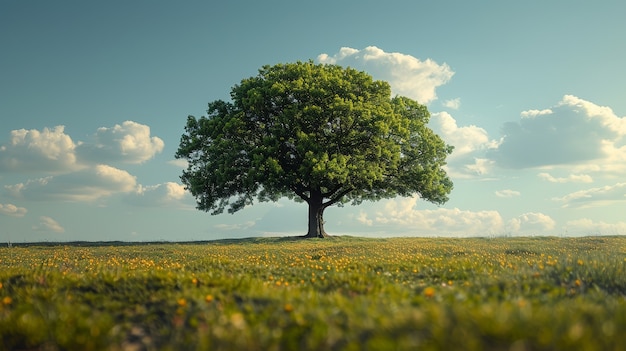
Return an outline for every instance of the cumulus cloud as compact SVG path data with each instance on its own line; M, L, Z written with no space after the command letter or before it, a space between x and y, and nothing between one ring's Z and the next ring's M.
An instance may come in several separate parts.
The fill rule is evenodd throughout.
M400 232L417 235L431 235L450 234L460 236L482 236L498 234L503 231L504 223L498 211L472 211L455 208L419 209L415 208L419 197L411 198L401 198L385 201L383 209L370 214L362 212L357 216L357 221L368 226L382 228L396 232Z
M29 200L92 201L118 193L128 193L137 190L136 178L126 171L107 165L112 162L131 163L142 163L163 150L164 144L160 138L150 135L150 127L131 121L127 121L109 128L105 127L99 128L90 140L74 142L70 136L66 134L64 126L30 130L22 129L10 131L10 141L0 146L0 171L23 172L37 172L45 176L16 184L4 186L5 192L14 198L21 198ZM140 189L141 195L163 192L160 201L169 201L181 196L182 191L172 184L163 184L162 188L150 188ZM149 198L156 204L161 203L152 198L156 195L147 195L143 198ZM11 209L4 207L1 211L6 214ZM17 216L21 212L11 208Z
M617 184L577 191L559 198L554 198L553 200L563 203L563 207L569 207L582 208L609 205L613 203L626 201L626 183L617 183Z
M81 159L87 162L94 160L99 163L118 162L138 164L144 162L152 158L163 150L164 146L164 142L159 138L155 136L151 136L149 126L130 121L125 121L120 125L118 124L110 128L104 127L99 128L93 136L93 140L77 145L77 153Z
M418 197L400 198L385 201L379 210L361 211L351 219L365 227L370 231L379 230L384 233L392 232L398 235L442 235L465 236L498 236L507 232L514 235L551 235L556 226L556 221L546 214L534 212L526 213L505 221L497 210L464 210L457 208L417 209ZM513 196L519 196L519 192L505 189L502 193Z
M591 176L584 174L571 174L566 177L555 177L548 173L538 173L538 177L552 183L571 183L575 182L582 183L589 183L593 182L593 178Z
M518 191L507 189L503 189L505 190L501 190L495 191L495 195L498 197L504 198L508 198L517 197L521 195L522 194Z
M531 110L523 111L521 112L521 116L524 118L532 118L537 116L548 115L553 113L554 112L550 109L546 109L542 110Z
M455 73L447 64L441 64L429 59L423 61L410 55L399 53L388 53L374 46L370 46L360 50L343 46L338 53L332 55L322 54L317 57L320 63L336 64L350 67L367 72L377 79L386 81L390 83L393 93L411 98L423 104L427 104L436 99L436 88L447 83Z
M626 222L608 223L602 221L596 222L587 218L583 218L581 219L574 220L566 222L566 230L568 235L626 235Z
M38 225L35 225L31 228L36 231L43 231L59 233L63 233L66 231L65 230L58 222L51 218L46 216L42 216L38 219L40 220Z
M521 119L517 122L506 123L503 128L503 137L499 145L488 153L489 157L503 167L516 169L558 165L575 165L596 163L598 159L612 164L626 160L626 146L623 145L626 134L626 118L616 116L610 108L596 105L592 103L571 95L565 95L560 103L549 109L523 111Z
M182 202L185 198L191 196L186 191L184 186L180 184L172 182L166 182L166 183L150 186L139 186L135 192L129 194L127 198L130 203L135 205L142 206L153 207L170 206L183 203Z
M51 128L44 127L41 131L34 129L29 130L23 129L10 131L10 138L8 142L0 145L0 171L13 172L38 172L50 174L67 173L83 169L89 166L113 162L132 163L141 163L150 159L163 150L165 144L160 138L150 135L150 127L129 120L119 125L109 128L103 127L98 129L91 140L75 142L69 135L65 134L65 126L58 126Z
M360 211L359 215L356 218L357 222L358 222L367 226L372 226L373 224L373 220L368 218L367 214L363 211Z
M454 151L448 158L447 172L453 177L458 178L466 178L488 174L492 167L494 162L484 157L485 152L489 149L497 147L497 141L489 139L488 133L484 129L474 125L464 126L459 126L453 116L446 112L432 113L432 115L428 126L443 139L448 144L454 146Z
M25 208L16 206L12 204L0 204L0 214L2 214L15 217L22 217L27 213L27 209Z
M8 143L0 146L0 171L23 172L31 172L44 171L52 173L61 172L66 172L78 168L76 161L75 148L75 144L69 135L65 134L63 125L51 129L45 128L41 131L35 129L29 130L24 129L14 130L10 132L10 139Z
M520 234L548 234L545 232L554 230L556 223L550 216L540 213L529 212L512 219L507 223L507 227L513 232Z
M103 197L109 196L115 193L123 193L133 191L136 187L136 178L125 171L106 165L98 165L94 167L78 171L72 173L46 177L27 181L28 182L5 186L6 193L15 198L21 198L29 200L41 200L82 201L93 201Z
M454 151L450 158L463 156L478 150L483 150L496 145L495 141L490 141L487 132L482 128L472 125L459 127L456 120L447 112L441 112L437 113L433 113L430 120L429 125L434 132L441 136L445 142L455 147Z

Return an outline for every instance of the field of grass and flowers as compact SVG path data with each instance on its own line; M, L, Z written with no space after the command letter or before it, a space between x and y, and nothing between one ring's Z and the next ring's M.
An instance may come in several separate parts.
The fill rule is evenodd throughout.
M294 349L317 350L618 350L626 346L626 237L453 239L425 238L370 239L339 237L313 240L279 239L253 239L197 243L126 244L122 243L24 245L0 247L0 347L7 350L289 350Z

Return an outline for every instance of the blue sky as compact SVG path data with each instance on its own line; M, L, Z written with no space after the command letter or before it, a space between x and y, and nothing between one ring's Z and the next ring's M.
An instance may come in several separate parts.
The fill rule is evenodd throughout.
M230 88L266 64L307 60L351 66L390 82L394 94L406 95L427 105L432 115L430 127L456 148L446 167L455 184L449 203L438 207L415 198L400 198L325 211L326 229L330 234L374 236L599 235L626 234L626 40L625 3L621 1L480 1L323 1L311 2L275 1L182 2L137 0L100 2L68 1L0 1L0 241L151 240L205 240L217 238L304 234L306 230L306 206L288 201L258 204L232 215L213 216L194 209L194 199L184 191L179 179L183 165L173 159L188 115L202 116L209 101L229 98Z

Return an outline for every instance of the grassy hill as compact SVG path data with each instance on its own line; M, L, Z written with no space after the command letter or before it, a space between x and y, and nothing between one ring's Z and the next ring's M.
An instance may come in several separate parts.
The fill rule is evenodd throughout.
M196 243L119 243L24 244L0 248L0 345L5 349L54 350L70 349L155 350L205 349L218 350L362 350L418 349L443 350L621 350L626 343L626 237L453 239L437 238L370 239L349 237L336 237L328 239L257 238Z

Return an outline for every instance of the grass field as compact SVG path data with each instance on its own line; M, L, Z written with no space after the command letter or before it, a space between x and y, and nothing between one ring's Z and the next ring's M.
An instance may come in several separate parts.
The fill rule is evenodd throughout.
M425 238L370 239L339 237L313 240L251 239L203 243L116 244L24 245L0 248L0 346L8 350L293 350L623 350L626 346L626 237L453 239Z

